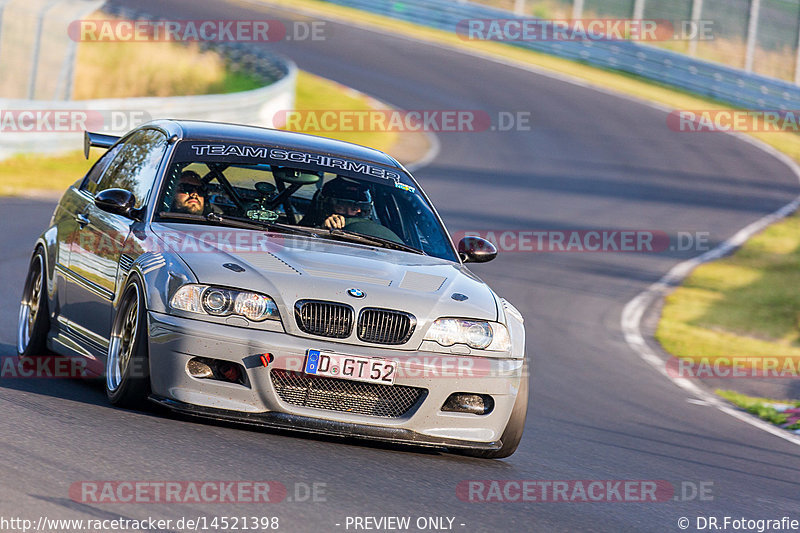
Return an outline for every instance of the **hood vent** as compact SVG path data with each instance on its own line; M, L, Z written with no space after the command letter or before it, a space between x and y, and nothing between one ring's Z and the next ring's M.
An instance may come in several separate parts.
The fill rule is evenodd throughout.
M400 288L422 292L435 292L439 290L448 278L444 277L410 271L407 271L399 286Z
M248 263L256 269L269 272L285 274L302 274L296 269L279 257L270 252L253 251L245 256L239 256L239 258Z
M391 280L372 277L371 276L361 275L346 271L340 272L334 272L330 271L305 268L304 270L307 274L320 277L345 281L350 281L356 283L366 283L384 286L391 286Z

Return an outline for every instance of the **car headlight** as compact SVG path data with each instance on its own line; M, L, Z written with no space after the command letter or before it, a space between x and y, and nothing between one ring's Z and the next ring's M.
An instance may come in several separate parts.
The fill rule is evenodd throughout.
M276 303L269 297L258 293L196 284L187 284L179 288L171 298L170 305L173 309L214 316L240 315L252 321L262 321L267 319L280 320Z
M443 346L451 346L455 344L465 344L472 348L477 349L495 351L509 351L511 345L508 330L503 324L492 322L453 318L439 318L431 325L424 339L434 341Z

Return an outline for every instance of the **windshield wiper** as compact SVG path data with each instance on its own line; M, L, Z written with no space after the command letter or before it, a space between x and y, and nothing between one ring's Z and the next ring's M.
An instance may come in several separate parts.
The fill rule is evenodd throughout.
M323 237L394 249L421 255L428 255L423 251L402 243L379 237L338 229L322 229L312 230L273 222L252 220L248 218L224 216L213 213L206 215L196 215L187 213L167 212L159 212L159 218L198 222L208 222L246 229L266 229L271 231L315 237Z
M239 224L244 227L259 229L266 229L271 231L308 236L313 237L319 237L318 233L310 230L274 222L257 220L241 217L224 216L213 213L209 213L205 218L209 221L233 225Z
M388 248L404 251L421 255L428 255L423 251L415 248L398 242L383 238L339 229L330 229L329 232L320 234L321 237L335 238L365 244L375 245Z
M272 222L262 221L258 221L246 218L224 216L213 213L205 215L197 215L188 213L166 212L159 212L159 218L164 219L171 219L183 221L206 222L244 229L263 230L302 235L314 237L318 237L318 233L303 229Z

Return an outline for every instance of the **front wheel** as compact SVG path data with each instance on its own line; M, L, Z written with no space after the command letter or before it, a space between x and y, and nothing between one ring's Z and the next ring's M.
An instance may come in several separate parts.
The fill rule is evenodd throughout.
M17 352L20 357L29 357L48 354L46 343L48 333L50 326L44 252L38 247L31 260L23 290L19 311L17 339Z
M139 281L134 279L125 289L113 323L111 339L107 356L105 386L108 398L112 404L120 407L137 408L144 406L150 393L149 364L144 294Z
M516 451L521 440L524 429L527 414L529 381L527 361L523 365L520 387L514 404L510 418L501 436L501 448L496 450L472 450L468 449L459 451L461 454L473 457L492 459L499 459L508 457Z

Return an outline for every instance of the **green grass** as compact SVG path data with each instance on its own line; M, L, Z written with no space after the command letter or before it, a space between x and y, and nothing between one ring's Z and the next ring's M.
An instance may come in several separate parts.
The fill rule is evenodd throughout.
M298 76L295 109L301 111L340 110L357 111L374 109L373 103L361 93L332 81L301 71ZM396 131L381 132L331 131L321 133L310 130L299 130L305 133L316 134L371 147L385 152L389 150L396 141L399 135Z
M776 425L782 425L787 423L787 417L769 404L784 403L796 407L800 407L800 401L779 401L749 396L732 391L718 389L715 391L718 395L750 413L764 420ZM800 429L800 421L785 428L791 430Z
M77 100L101 98L117 98L231 93L256 89L264 84L249 74L228 69L220 55L210 51L201 52L197 46L186 46L169 42L139 43L113 42L103 43L81 43L78 49L73 97Z
M236 72L228 70L225 77L219 83L211 85L207 94L225 94L252 90L265 86L263 83L251 75L243 72Z
M43 191L62 191L86 173L102 152L93 148L89 161L85 160L81 150L56 156L33 154L18 155L0 162L0 196L27 194ZM360 93L331 81L301 71L298 75L296 109L337 109L360 110L372 108L369 99ZM382 133L347 132L326 132L326 136L370 146L386 152L396 140L398 134L394 132Z
M0 196L10 196L41 191L61 191L86 174L94 159L85 160L82 151L77 151L55 156L31 154L17 155L0 162ZM99 152L93 150L95 159L99 156Z
M263 85L259 80L249 74L229 69L221 56L213 51L203 51L195 44L185 45L173 42L85 42L79 44L77 52L73 92L73 99L117 98L231 93L254 89ZM108 19L101 13L94 13L93 18Z
M796 214L772 226L750 240L731 256L698 266L681 286L667 296L655 337L668 352L679 357L750 356L785 356L800 357L800 291L793 290L800 285L800 217Z

